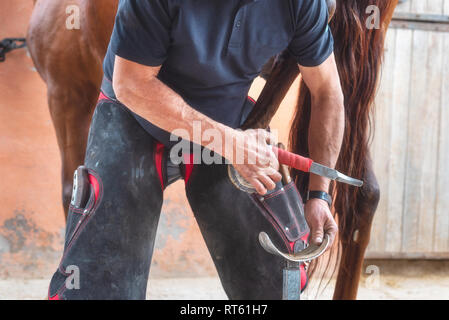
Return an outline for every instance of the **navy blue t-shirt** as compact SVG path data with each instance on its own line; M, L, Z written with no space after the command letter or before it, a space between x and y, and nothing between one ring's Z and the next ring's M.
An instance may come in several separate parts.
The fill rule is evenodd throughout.
M234 128L240 127L247 113L247 94L254 79L259 75L264 64L273 56L288 48L301 66L318 66L328 58L333 51L333 40L328 24L328 12L325 0L120 0L114 28L104 64L105 77L112 80L115 55L148 66L162 66L158 78L179 94L190 106L213 119ZM137 116L139 121L152 135L165 144L168 144L169 134Z

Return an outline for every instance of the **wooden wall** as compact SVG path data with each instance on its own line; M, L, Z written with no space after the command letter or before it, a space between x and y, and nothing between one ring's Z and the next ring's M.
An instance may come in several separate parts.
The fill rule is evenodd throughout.
M449 1L447 0L400 0L401 3L397 6L396 12L403 12L423 14L432 14L449 15Z
M381 84L376 104L375 127L375 138L372 145L372 151L375 167L382 193L379 207L375 219L368 257L383 258L449 258L449 55L449 32L433 31L426 28L408 28L403 26L391 28L387 38L385 60ZM428 14L449 15L449 0L411 0L399 5L397 12Z

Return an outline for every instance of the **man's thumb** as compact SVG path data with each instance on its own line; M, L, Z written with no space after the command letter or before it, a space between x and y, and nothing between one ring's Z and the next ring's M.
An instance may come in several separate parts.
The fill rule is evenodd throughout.
M312 228L311 233L311 243L315 245L321 245L322 241L323 243L324 231L322 226L320 226L316 228Z

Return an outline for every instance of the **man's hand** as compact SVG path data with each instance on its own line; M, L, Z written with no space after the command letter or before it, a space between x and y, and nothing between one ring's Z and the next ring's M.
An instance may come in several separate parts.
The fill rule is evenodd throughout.
M324 239L325 234L329 236L330 243L329 244L329 248L331 247L335 239L338 229L337 225L332 215L327 202L323 200L317 199L310 199L305 206L305 217L311 231L310 234L310 242L316 245L320 245Z
M278 160L271 148L270 144L275 143L274 138L271 133L265 130L250 130L243 132L237 132L234 150L234 156L232 161L233 165L240 175L253 186L260 195L265 195L267 191L275 189L277 182L281 181L282 177L279 171L279 165ZM239 160L239 155L243 156Z

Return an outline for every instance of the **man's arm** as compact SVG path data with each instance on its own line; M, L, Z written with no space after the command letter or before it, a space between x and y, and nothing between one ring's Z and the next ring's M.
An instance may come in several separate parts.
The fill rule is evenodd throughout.
M309 132L309 148L310 156L314 161L333 168L338 160L344 133L345 122L344 99L334 55L333 54L323 63L317 67L306 67L300 66L302 76L310 91L312 99L311 118ZM337 230L337 226L330 212L328 205L324 200L313 199L306 202L306 217L311 229L311 236L312 242L318 244L322 241L324 234L329 234L333 243ZM329 192L330 180L311 174L309 186L309 190Z
M214 145L213 151L221 155L231 155L244 154L244 163L236 163L236 157L228 158L243 177L253 185L260 194L265 194L268 190L275 189L275 182L280 181L282 177L278 171L279 165L277 159L274 154L266 143L271 139L271 134L263 130L244 132L234 130L212 119L197 111L187 104L182 97L157 78L160 68L145 66L116 56L113 79L113 86L117 99L133 111L152 123L168 132L176 131L178 133L185 132L186 136L180 137L189 141L193 135L194 122L200 122L202 131L209 130L214 130L222 136L223 145ZM193 141L204 146L211 147L209 140ZM233 143L229 144L225 138L226 134L232 136ZM257 164L249 164L248 159L257 159Z
M310 156L313 160L326 166L334 168L338 159L342 143L345 123L344 99L334 55L332 54L324 63L317 67L304 67L300 66L302 76L311 93L312 101L311 116L309 132L309 148ZM328 192L329 188L330 180L322 177L311 174L309 190L323 191Z
M184 132L188 135L180 137L189 140L193 135L193 121L201 122L201 126L203 130L214 129L224 135L227 126L213 120L190 107L180 96L157 78L159 72L161 67L151 67L142 65L116 56L113 79L113 88L118 100L124 104L134 112L152 123L168 132L172 132L178 130L180 134ZM222 155L224 150L212 150Z

